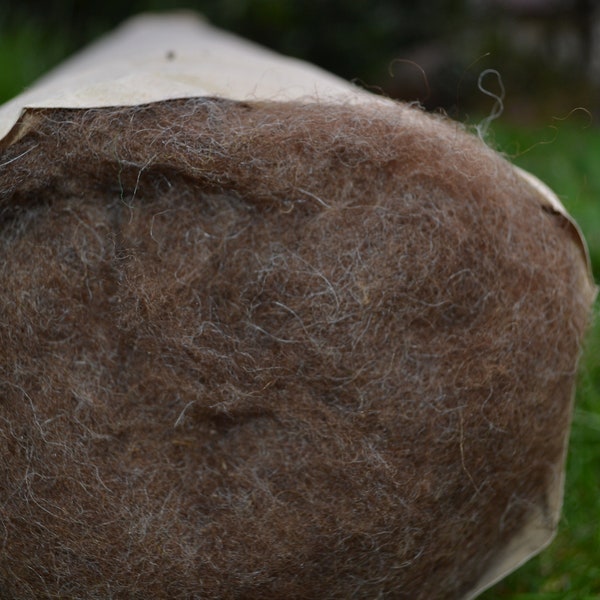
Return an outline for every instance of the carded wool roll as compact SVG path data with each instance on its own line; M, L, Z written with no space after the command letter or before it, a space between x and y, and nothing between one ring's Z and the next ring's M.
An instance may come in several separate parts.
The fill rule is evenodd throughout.
M471 598L548 542L557 524L577 359L595 292L578 230L546 191L456 124L394 102L224 97L208 94L116 106L27 108L0 146L0 599L39 598L448 599Z

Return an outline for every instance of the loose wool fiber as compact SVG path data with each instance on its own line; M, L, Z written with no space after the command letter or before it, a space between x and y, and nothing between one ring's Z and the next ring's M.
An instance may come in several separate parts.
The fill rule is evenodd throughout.
M592 299L581 250L565 217L541 205L540 196L506 161L455 124L403 106L365 107L293 102L239 102L197 97L125 108L29 110L0 153L0 599L60 598L277 599L456 599L469 592L561 476L578 354Z

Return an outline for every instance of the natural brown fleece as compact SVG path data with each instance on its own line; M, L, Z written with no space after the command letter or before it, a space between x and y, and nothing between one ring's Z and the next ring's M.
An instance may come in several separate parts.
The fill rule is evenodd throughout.
M124 108L31 110L0 153L0 598L339 599L453 599L471 589L495 555L524 523L533 505L542 506L552 481L558 478L567 434L577 359L592 297L579 247L565 218L541 206L540 198L503 159L456 125L405 107L355 107L310 103L240 102L197 98Z

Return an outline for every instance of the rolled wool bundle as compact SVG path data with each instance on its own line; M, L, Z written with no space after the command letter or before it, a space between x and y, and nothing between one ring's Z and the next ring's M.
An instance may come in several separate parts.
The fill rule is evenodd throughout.
M275 55L213 29L189 16L139 18L1 110L0 198L0 598L333 598L457 599L473 597L548 543L557 525L577 359L595 291L579 231L550 192L450 121L366 94L314 68Z

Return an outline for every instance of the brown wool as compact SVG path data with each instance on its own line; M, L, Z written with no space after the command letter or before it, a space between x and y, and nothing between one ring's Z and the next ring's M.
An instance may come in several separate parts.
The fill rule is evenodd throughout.
M542 206L539 194L504 160L455 124L403 106L373 107L194 98L123 108L30 110L0 153L0 598L339 599L453 599L467 596L535 510L544 510L561 476L578 354L593 294L574 227L560 214Z

